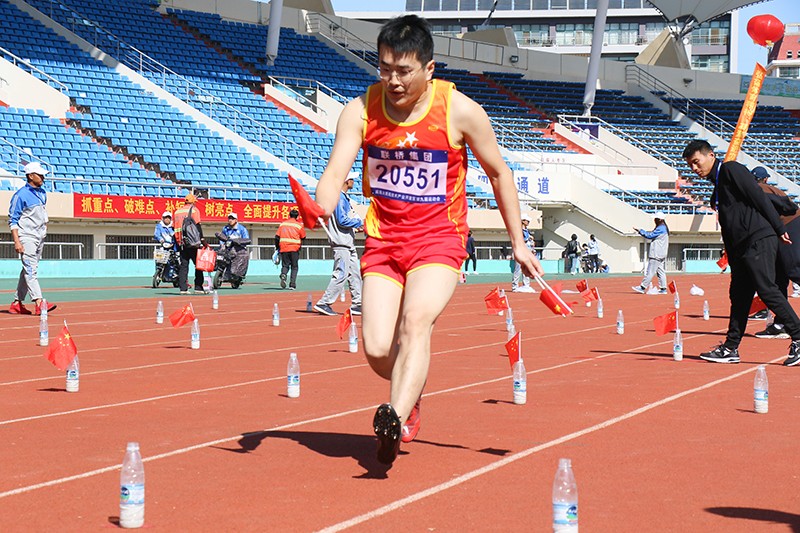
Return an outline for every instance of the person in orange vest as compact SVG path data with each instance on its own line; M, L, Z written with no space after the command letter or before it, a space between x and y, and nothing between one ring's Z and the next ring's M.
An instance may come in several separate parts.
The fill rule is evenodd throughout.
M296 290L296 283L298 271L299 259L299 251L302 245L302 241L306 238L306 233L301 223L298 222L299 211L296 209L292 209L289 214L290 218L279 225L275 238L275 247L280 253L282 267L280 277L280 284L283 289L287 289L287 274L291 268L291 275L289 281L289 290Z
M175 239L178 246L180 259L178 277L180 294L189 294L188 283L189 262L195 264L198 248L209 246L203 236L199 209L196 205L197 197L192 192L185 197L185 203L174 212ZM196 236L183 236L184 221L190 213L199 235L199 241ZM195 267L194 284L194 291L201 294L206 293L203 286L204 280L204 273ZM195 242L189 242L192 238Z

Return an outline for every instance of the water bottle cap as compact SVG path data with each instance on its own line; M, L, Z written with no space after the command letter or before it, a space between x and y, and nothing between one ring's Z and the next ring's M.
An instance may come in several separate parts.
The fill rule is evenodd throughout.
M293 352L291 353L290 354L290 358L296 358L297 356L297 354Z
M571 468L571 460L567 458L561 458L559 461L559 467L562 468Z
M129 451L139 451L139 443L137 442L128 442L127 445L126 450Z

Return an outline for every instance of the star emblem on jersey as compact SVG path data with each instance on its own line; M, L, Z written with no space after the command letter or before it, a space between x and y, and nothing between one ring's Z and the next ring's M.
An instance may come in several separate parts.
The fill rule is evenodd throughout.
M407 132L405 139L398 140L398 148L407 148L405 147L411 148L415 147L418 140L416 137L415 132Z

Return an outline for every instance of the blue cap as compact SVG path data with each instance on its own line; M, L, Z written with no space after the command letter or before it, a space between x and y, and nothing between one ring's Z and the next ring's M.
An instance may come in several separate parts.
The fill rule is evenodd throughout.
M754 167L751 172L755 178L759 181L765 180L770 177L769 173L766 168L762 166Z

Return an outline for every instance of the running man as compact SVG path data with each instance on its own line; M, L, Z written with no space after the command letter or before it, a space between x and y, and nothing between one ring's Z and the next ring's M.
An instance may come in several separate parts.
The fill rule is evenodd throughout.
M487 114L479 105L455 89L452 83L434 79L433 43L429 23L413 14L387 21L378 37L380 82L369 87L364 95L349 102L340 116L331 157L318 185L315 197L329 218L338 204L339 193L360 148L364 147L364 195L372 198L365 221L366 244L360 267L364 278L362 302L364 349L373 371L390 382L390 401L379 406L372 421L378 440L378 461L390 465L399 453L400 442L411 442L420 428L419 401L428 376L432 327L453 294L466 253L465 245L468 233L466 193L467 145L471 148L490 180L511 241L514 257L528 276L543 273L538 261L528 248L522 234L518 199L511 171L503 160Z

